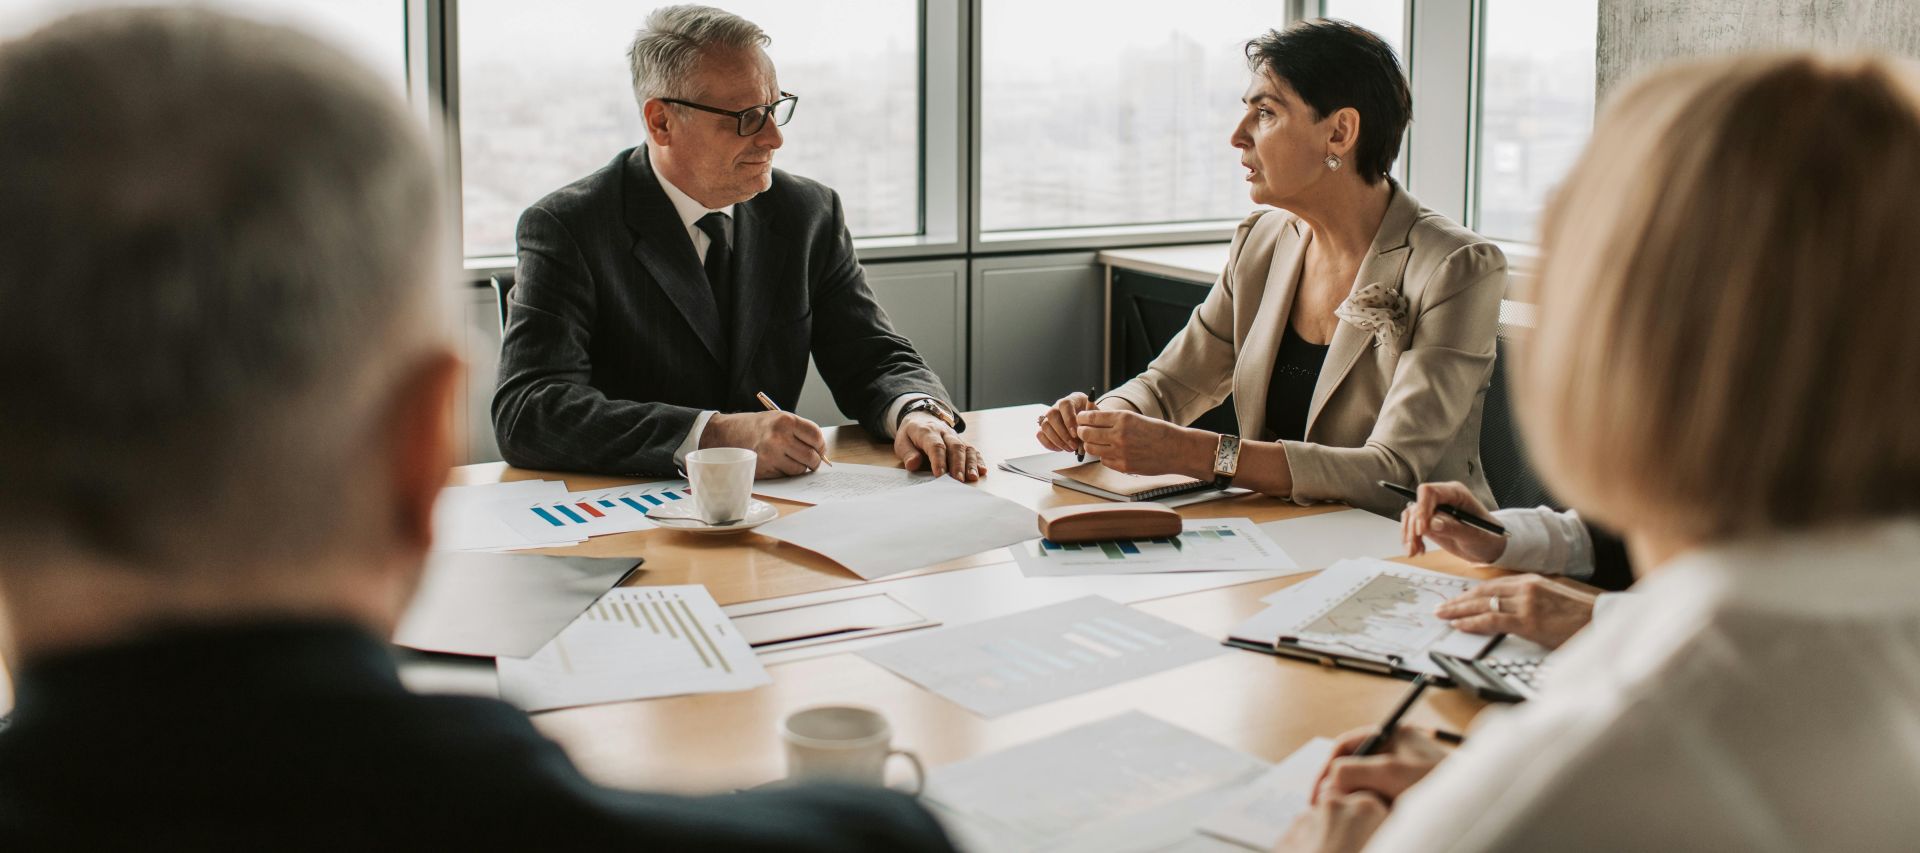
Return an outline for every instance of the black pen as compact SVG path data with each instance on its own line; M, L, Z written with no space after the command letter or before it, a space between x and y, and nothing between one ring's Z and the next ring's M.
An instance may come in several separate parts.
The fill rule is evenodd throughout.
M1450 516L1468 525L1492 534L1504 537L1508 535L1506 528L1494 522L1464 511L1450 504L1441 504L1436 508L1437 512ZM1381 480L1378 485L1411 501L1418 501L1418 494L1415 490L1399 484Z
M1414 679L1412 687L1382 726L1379 731L1370 736L1351 754L1355 757L1365 757L1376 753L1388 743L1397 731L1402 718L1413 706L1430 683L1430 675L1423 673Z

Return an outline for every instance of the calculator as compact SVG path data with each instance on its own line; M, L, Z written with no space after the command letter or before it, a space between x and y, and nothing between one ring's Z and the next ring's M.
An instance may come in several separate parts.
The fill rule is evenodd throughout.
M1538 696L1543 677L1549 668L1545 661L1516 659L1470 659L1433 650L1429 656L1458 685L1489 701L1514 703Z

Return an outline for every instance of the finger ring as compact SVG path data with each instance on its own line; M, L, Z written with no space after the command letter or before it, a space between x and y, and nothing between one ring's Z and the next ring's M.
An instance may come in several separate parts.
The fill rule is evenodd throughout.
M1036 424L1044 424L1046 421L1046 415L1042 414L1036 418Z
M1497 614L1501 612L1500 599L1497 597L1490 597L1490 612Z

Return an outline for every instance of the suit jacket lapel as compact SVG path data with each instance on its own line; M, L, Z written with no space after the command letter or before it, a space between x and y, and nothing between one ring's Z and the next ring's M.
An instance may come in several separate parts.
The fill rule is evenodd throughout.
M1281 331L1288 322L1308 239L1296 221L1286 226L1291 237L1285 245L1277 246L1270 260L1258 308L1244 339L1235 367L1234 396L1237 415L1243 438L1258 439L1264 429L1265 399L1270 386L1272 369L1281 338Z
M735 310L730 378L732 385L739 387L752 364L761 339L775 320L794 319L780 312L781 296L794 277L782 277L787 246L778 236L768 212L750 200L734 206Z
M723 330L715 301L686 228L652 170L646 147L642 146L628 155L626 170L626 219L634 238L633 254L683 315L710 354L723 365L727 360Z
M1386 212L1367 257L1362 263L1349 293L1373 283L1394 282L1404 289L1404 270L1411 253L1407 238L1420 210L1418 203L1396 184ZM1305 439L1312 441L1314 426L1325 404L1373 340L1371 333L1342 320L1337 325L1313 393L1305 429Z

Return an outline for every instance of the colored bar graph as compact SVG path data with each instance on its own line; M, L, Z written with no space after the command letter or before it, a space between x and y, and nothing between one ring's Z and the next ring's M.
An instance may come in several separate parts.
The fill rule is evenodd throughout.
M531 511L553 526L559 527L564 525L564 523L543 509L535 506Z
M562 514L575 523L582 524L586 523L586 519L564 506L555 506L553 509Z
M589 515L595 518L604 518L605 514L596 509L586 502L577 502L576 505Z

